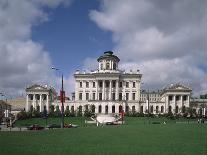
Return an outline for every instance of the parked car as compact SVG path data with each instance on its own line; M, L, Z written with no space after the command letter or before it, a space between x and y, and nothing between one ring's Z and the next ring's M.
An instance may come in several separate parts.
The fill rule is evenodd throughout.
M61 128L61 125L55 124L51 124L46 127L50 129L57 128Z
M79 125L69 124L64 124L64 128L77 128L78 126Z
M44 127L37 124L35 124L28 126L27 129L30 130L40 130L44 129Z

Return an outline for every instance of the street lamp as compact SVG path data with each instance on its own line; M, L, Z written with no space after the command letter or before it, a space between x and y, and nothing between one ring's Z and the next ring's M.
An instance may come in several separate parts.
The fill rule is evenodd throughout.
M63 83L63 72L62 74L62 78L61 82L62 80L61 84L62 82L61 86L62 85L60 93L60 97L62 105L61 108L61 128L64 128L64 104L63 106L65 95L64 96L65 92L64 94ZM54 70L59 71L60 69L53 67L51 68Z
M147 109L148 115L150 114L150 110L149 105L150 104L149 101L150 100L149 97L149 89L145 92L147 93L147 97L148 105L147 104L148 110ZM146 84L144 82L140 84Z

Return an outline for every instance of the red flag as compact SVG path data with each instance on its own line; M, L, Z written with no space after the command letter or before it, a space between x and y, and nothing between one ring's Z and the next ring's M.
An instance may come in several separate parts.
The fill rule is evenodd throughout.
M65 91L62 91L61 89L60 94L60 101L64 103L65 101Z

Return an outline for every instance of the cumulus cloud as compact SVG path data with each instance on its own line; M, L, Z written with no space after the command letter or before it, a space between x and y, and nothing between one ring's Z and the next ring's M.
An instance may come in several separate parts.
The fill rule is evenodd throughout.
M113 36L113 40L115 44L114 49L117 55L121 58L122 62L121 66L126 68L130 67L135 69L140 68L143 75L143 80L147 83L149 88L161 88L163 85L176 82L182 82L191 85L194 90L195 94L207 91L206 84L207 86L207 75L206 68L200 66L206 66L207 53L206 48L207 50L207 9L206 11L207 1L203 0L199 1L191 0L141 0L136 1L132 0L124 1L126 0L105 0L101 2L101 6L99 10L92 10L89 15L91 20L95 22L101 29L112 32Z
M70 0L14 0L10 1L6 0L1 0L0 3L0 67L0 92L4 92L10 96L17 95L21 94L26 86L32 83L51 83L56 84L51 81L57 81L57 79L50 69L52 64L51 59L48 52L44 50L44 46L40 44L31 40L32 27L48 20L49 18L47 12L44 11L44 8L54 8L61 4L66 5L70 5Z

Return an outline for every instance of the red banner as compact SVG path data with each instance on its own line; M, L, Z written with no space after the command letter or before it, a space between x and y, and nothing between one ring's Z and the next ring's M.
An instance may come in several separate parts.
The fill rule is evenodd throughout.
M64 104L65 100L65 91L62 91L61 89L60 94L60 98L61 104L63 102Z

